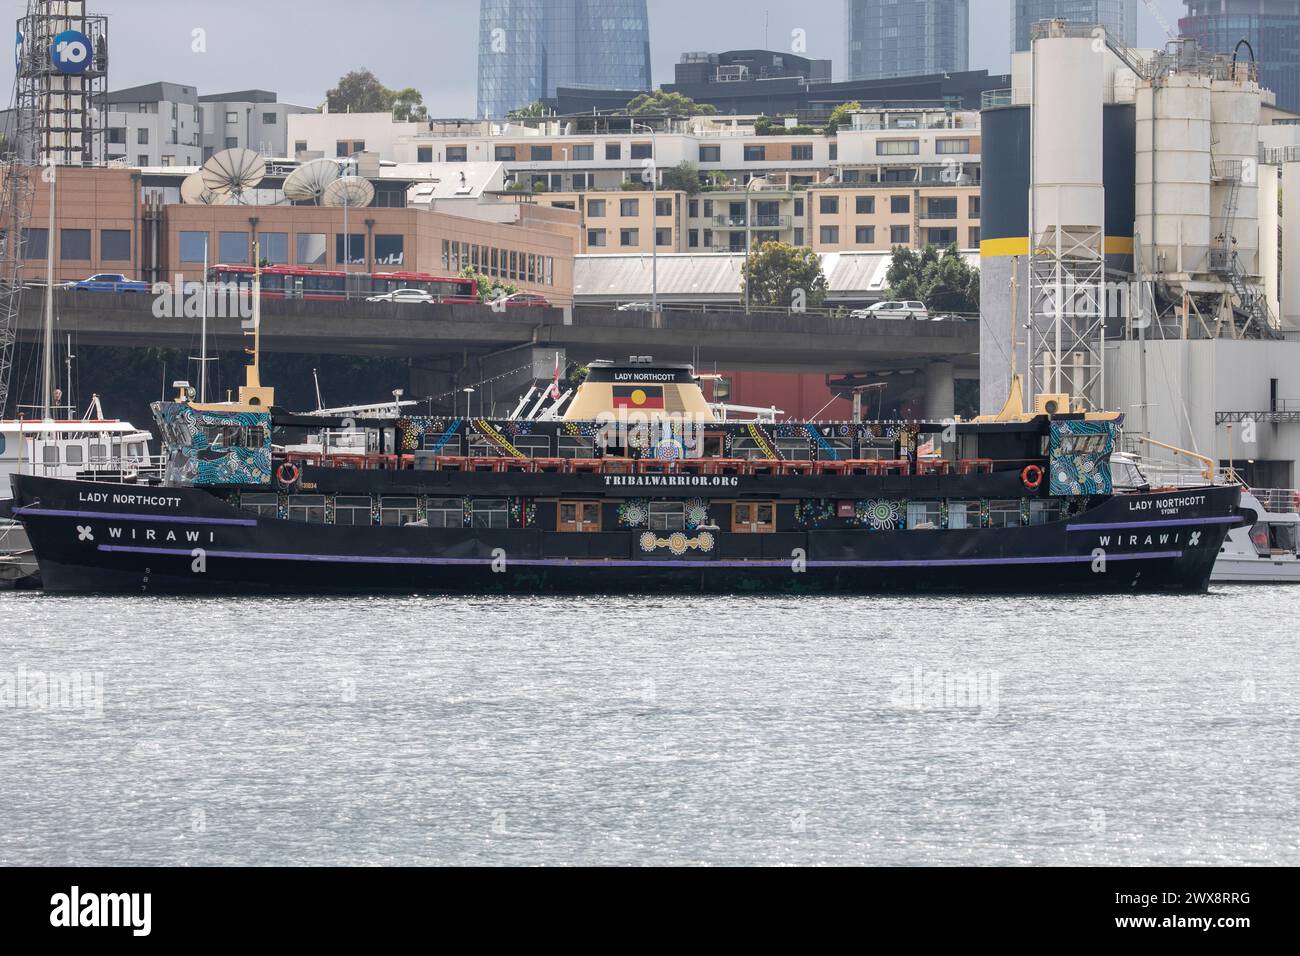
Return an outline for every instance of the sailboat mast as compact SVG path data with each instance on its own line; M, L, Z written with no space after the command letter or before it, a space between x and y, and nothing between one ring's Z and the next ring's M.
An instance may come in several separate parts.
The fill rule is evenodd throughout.
M209 295L208 278L208 261L209 257L208 238L205 234L204 245L203 284L201 325L200 378L199 398L200 403L207 403L208 367L207 342L208 302Z
M43 343L43 364L42 413L45 420L53 420L54 357L53 352L54 318L54 252L56 237L56 186L57 174L51 160L47 170L49 193L49 208L48 212L46 290Z

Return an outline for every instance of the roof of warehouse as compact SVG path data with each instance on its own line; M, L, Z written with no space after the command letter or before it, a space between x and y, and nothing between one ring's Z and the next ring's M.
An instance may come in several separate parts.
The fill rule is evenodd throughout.
M691 254L672 253L658 255L658 292L661 297L734 297L740 293L744 254L711 253ZM582 297L636 298L651 296L654 265L650 253L629 255L580 255L575 260L575 295ZM866 294L883 294L887 286L886 276L891 258L890 251L830 253L821 255L832 298ZM979 253L967 250L962 253L968 264L978 269Z

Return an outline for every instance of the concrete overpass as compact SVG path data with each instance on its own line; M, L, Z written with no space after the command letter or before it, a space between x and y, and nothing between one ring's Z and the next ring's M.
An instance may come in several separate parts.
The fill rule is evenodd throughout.
M540 361L533 351L563 350L571 362L649 354L662 361L686 361L729 369L871 375L910 373L949 393L952 377L979 377L979 322L933 322L840 318L819 314L663 311L660 315L598 307L493 310L482 306L267 300L262 309L262 347L269 352L371 356L419 359L429 379L411 383L415 394L430 394ZM200 324L196 317L157 317L153 295L56 292L57 335L72 335L76 344L197 350ZM209 318L209 349L235 352L247 346L239 318ZM24 297L19 323L19 341L39 340L42 324L42 293L34 291Z

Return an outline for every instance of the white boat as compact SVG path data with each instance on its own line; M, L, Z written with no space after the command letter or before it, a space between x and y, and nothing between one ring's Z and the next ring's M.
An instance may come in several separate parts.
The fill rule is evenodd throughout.
M1255 521L1233 529L1224 544L1211 576L1214 583L1239 583L1300 584L1300 558L1297 553L1297 546L1300 541L1300 493L1291 490L1251 489L1243 491L1241 509L1255 514Z
M1254 517L1231 530L1222 548L1211 577L1212 583L1300 584L1300 491L1279 489L1253 489L1243 486L1241 511ZM1117 454L1112 457L1112 472L1117 489L1140 490L1156 486L1175 487L1190 486L1205 480L1205 473L1180 470L1165 463L1144 460L1133 454ZM1220 471L1212 477L1216 484L1241 484L1237 475L1230 471Z

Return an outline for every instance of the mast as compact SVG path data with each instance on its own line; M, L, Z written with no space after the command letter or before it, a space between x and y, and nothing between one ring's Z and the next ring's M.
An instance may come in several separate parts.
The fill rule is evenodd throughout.
M54 329L54 250L56 238L56 192L57 174L52 158L48 167L49 205L48 214L46 288L43 342L43 364L42 413L45 420L53 420L52 396L54 379L53 341Z
M209 256L208 237L205 233L204 245L203 282L201 329L200 368L200 382L199 397L200 403L207 403L207 396L208 371L207 342L208 302L209 295L208 276L208 262Z

